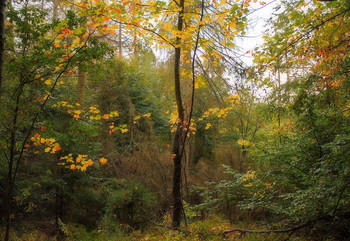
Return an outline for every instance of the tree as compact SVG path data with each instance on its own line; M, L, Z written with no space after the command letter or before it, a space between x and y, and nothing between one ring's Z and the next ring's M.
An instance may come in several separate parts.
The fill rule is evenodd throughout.
M5 37L5 16L7 1L5 0L6 1L2 1L0 5L0 98L2 95L3 75L4 56Z
M8 10L8 16L13 28L15 42L7 41L13 51L8 51L8 57L5 62L7 82L3 86L3 107L1 111L2 121L0 130L1 138L1 160L7 172L3 180L4 186L2 200L2 212L6 225L5 240L9 240L14 192L16 188L16 178L23 160L34 153L27 152L33 139L38 145L42 144L47 145L45 152L55 153L61 149L60 145L52 138L43 138L38 134L32 136L34 131L39 128L38 124L46 107L57 88L61 83L61 78L70 74L77 61L83 61L89 57L89 51L97 53L97 49L101 51L101 46L93 42L87 48L87 44L93 32L86 32L85 39L82 43L75 40L74 35L78 35L83 31L75 24L73 15L68 16L65 21L50 23L45 20L46 14L27 3L23 5L15 6Z
M257 163L254 176L247 174L243 177L236 176L235 184L240 182L249 197L240 204L246 208L261 207L274 214L275 220L282 220L281 227L289 226L287 233L312 226L319 231L326 230L325 235L341 238L348 236L347 229L349 222L349 207L346 201L349 194L349 183L347 179L349 172L349 165L344 161L349 155L347 150L349 130L349 118L347 111L349 87L348 83L349 77L347 69L349 63L348 38L344 37L348 33L349 15L349 7L347 3L341 2L324 3L316 1L309 3L300 1L296 2L287 2L277 7L283 10L273 22L273 32L267 34L265 46L256 53L257 68L262 68L261 84L267 86L274 86L271 79L266 78L266 72L274 71L283 73L289 71L288 82L276 84L270 98L279 102L274 111L278 119L263 128L270 131L260 133L259 139L248 153Z

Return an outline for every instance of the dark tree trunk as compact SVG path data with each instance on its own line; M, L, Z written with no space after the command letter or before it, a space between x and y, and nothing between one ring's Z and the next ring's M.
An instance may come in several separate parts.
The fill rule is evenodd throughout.
M1 97L3 89L3 73L4 57L4 53L5 35L5 16L7 0L1 0L0 7L0 97Z
M182 126L182 123L178 123L177 129L173 145L173 160L174 164L173 177L173 210L172 225L173 229L177 229L180 227L181 219L181 213L183 208L182 205L181 184L182 178L182 150L183 146L182 142L184 141L184 134Z
M180 77L181 47L176 47L175 50L174 75L175 87L175 92L178 114L178 119L177 128L174 140L173 147L173 160L174 164L173 177L173 208L172 225L173 229L179 229L181 221L182 203L181 188L182 172L181 174L182 165L183 147L185 139L184 124L184 109L182 101L181 92ZM180 32L183 30L183 19L185 0L180 0L179 6L181 9L178 16L177 30ZM177 37L176 41L178 46L180 44L181 38Z
M16 160L16 134L18 130L17 122L18 124L19 107L20 97L23 90L24 89L20 89L17 95L16 100L16 104L13 117L11 129L11 134L9 146L9 150L8 167L8 171L4 197L5 215L6 227L4 241L8 241L10 237L11 222L12 204L12 199L14 187L14 183L16 174L16 169L18 168L19 160Z

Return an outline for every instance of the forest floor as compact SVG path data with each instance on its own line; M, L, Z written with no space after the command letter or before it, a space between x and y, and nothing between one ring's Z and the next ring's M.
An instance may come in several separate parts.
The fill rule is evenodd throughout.
M286 240L305 241L308 239L298 237L287 234L277 234L273 233L269 234L265 234L247 233L243 235L238 232L233 232L224 236L223 233L234 228L247 228L247 224L242 224L232 225L227 221L218 217L212 217L204 220L191 222L187 226L182 228L181 231L175 231L160 225L151 225L142 230L132 230L130 226L125 225L121 225L113 230L106 228L91 231L87 231L84 226L77 224L66 225L63 231L66 234L64 238L59 239L55 236L48 234L48 231L42 230L34 230L26 232L21 232L17 231L12 234L12 240L17 241L54 241L58 240L75 241L193 241L220 241L229 240L252 241ZM254 224L250 224L248 229L254 229Z

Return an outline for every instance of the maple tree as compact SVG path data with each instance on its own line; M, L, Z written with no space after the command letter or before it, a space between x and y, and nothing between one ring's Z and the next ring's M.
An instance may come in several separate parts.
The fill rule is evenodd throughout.
M44 109L51 100L55 90L63 83L62 78L71 74L77 61L82 61L95 46L87 44L94 30L86 32L82 37L85 41L79 41L73 35L82 33L82 29L74 29L74 25L70 24L70 20L51 23L45 22L45 13L27 5L23 6L12 6L8 12L8 26L13 31L7 35L7 39L13 38L19 41L9 42L9 48L14 51L8 53L7 58L13 58L13 60L6 63L6 77L7 81L2 84L2 94L3 107L1 112L3 119L1 126L1 147L8 171L4 193L4 207L2 211L6 219L5 241L9 239L9 233L11 222L13 195L16 177L18 173L19 167L24 158L28 156L29 143L30 139L36 147L41 144L47 145L44 151L54 154L61 149L60 144L51 138L41 138L39 134L32 135L37 126ZM84 169L92 162L86 162L82 168ZM105 164L107 160L103 159L101 164Z

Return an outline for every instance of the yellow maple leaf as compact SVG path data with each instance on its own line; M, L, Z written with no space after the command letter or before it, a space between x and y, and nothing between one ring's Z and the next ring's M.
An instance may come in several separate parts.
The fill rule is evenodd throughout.
M129 129L125 128L120 130L122 132L120 133L125 133L129 131L127 130Z
M52 84L52 80L48 79L43 83L46 85L51 85Z
M119 115L120 114L116 111L113 111L112 113L111 111L109 115L112 117L118 117Z
M102 157L102 158L99 159L99 161L101 165L105 165L107 163L107 159Z
M243 139L239 139L238 141L237 139L237 144L238 144L242 146L249 146L252 144L248 141Z
M210 128L211 128L212 124L211 123L207 123L205 128L206 130Z
M90 159L85 163L85 166L89 167L87 166L92 166L93 165L93 161Z

